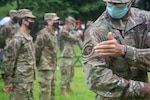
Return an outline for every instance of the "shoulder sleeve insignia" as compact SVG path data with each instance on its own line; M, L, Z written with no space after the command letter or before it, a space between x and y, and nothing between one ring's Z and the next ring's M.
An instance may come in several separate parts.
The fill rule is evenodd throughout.
M94 52L93 47L95 46L92 44L88 44L84 46L82 50L82 53L83 57L90 57Z

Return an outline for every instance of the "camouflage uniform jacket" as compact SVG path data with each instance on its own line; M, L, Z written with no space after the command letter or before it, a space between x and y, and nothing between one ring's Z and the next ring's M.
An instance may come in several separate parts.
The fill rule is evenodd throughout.
M36 52L37 64L38 70L54 70L56 69L57 53L57 39L55 33L55 31L51 30L47 27L46 27L42 29L38 34L36 41Z
M73 46L75 43L76 42L78 42L80 38L80 33L79 33L76 31L68 31L63 28L63 29L60 30L58 37L60 41L60 47L61 57L68 58L73 58L74 57L74 53Z
M24 33L19 30L15 35L9 42L4 49L4 80L6 84L9 84L14 82L19 83L24 83L33 82L33 81L35 78L35 49L34 45L32 41L32 37L28 34Z
M10 21L8 22L3 26L1 27L0 32L0 48L5 48L3 47L7 44L5 43L9 43L7 42L12 39L12 38L15 34L16 32L17 34L17 29L18 31L19 27L18 23L14 24L14 23Z
M131 10L131 16L126 19L115 20L110 18L105 11L94 24L87 29L85 33L85 40L84 40L82 52L83 56L83 61L85 77L86 78L88 87L97 94L97 100L149 100L149 98L143 98L147 96L148 92L148 87L147 83L137 81L142 80L146 81L147 76L146 79L141 79L146 75L146 71L150 71L150 25L145 22L148 21L150 17L147 17L147 12L141 11L137 9L133 8ZM107 40L107 36L108 32L112 32L114 38L118 40L121 44L126 45L127 49L126 56L124 57L120 56L116 57L102 56L94 52L93 47L97 45L99 43ZM137 70L133 70L137 73L132 73L132 68L137 69L135 68L142 69L143 73L139 73ZM98 99L98 97L103 97L103 99ZM139 75L142 74L141 76Z

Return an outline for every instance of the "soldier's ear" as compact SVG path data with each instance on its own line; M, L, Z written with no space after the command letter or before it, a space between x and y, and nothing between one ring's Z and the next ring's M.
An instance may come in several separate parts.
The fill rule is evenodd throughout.
M22 19L22 22L23 24L26 23L26 19Z
M22 19L22 24L27 24L28 26L28 20L26 19Z

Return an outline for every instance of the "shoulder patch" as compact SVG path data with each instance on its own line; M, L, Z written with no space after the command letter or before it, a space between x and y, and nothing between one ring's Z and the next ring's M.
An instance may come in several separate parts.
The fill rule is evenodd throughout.
M8 46L6 50L8 54L9 53L15 52L14 51L14 50L12 46Z
M83 57L90 57L94 52L93 47L95 46L92 44L88 44L84 46L82 50Z

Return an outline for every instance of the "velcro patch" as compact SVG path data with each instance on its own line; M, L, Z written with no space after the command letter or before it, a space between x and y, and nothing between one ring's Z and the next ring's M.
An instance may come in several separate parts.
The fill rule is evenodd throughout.
M94 52L93 47L95 46L92 44L88 44L84 46L82 50L83 57L90 57Z

